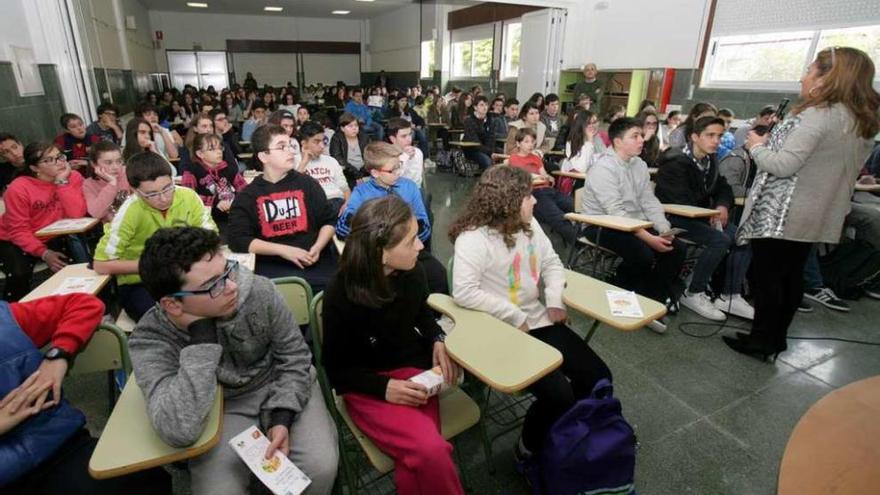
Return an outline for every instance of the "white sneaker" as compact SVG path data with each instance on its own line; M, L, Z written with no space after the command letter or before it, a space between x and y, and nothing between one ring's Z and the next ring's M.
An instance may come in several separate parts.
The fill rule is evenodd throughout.
M728 301L727 296L721 295L714 302L714 307L723 312L746 319L753 320L754 318L754 308L739 294L734 294Z
M707 294L703 292L695 294L687 292L679 299L680 304L684 306L707 319L717 321L722 321L726 318L724 314L714 306Z
M661 334L666 334L667 326L665 318L661 318L651 321L647 326L648 328L656 333Z
M436 169L436 163L432 160L428 158L425 158L424 163L424 167L425 169L432 170Z

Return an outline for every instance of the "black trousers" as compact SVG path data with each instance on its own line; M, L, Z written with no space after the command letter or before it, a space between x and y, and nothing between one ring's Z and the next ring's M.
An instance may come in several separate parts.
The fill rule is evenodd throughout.
M299 268L295 264L280 257L258 255L256 260L255 273L271 279L276 278L292 276L303 278L311 287L314 294L323 291L336 271L338 263L338 257L331 241L320 254L318 262L304 269Z
M575 229L569 221L564 218L565 213L570 213L574 211L573 198L568 196L563 195L560 191L552 187L544 187L542 188L533 189L533 195L536 199L536 203L534 211L534 216L539 222L549 226L563 238L566 244L571 245L576 241L576 233Z
M754 344L768 351L784 351L787 347L787 332L803 296L803 274L805 265L813 243L774 239L756 239L751 241L752 247L752 282L751 287L755 312L750 339Z
M24 252L20 247L9 241L0 241L0 259L2 259L6 276L3 299L9 302L17 301L29 293L35 265L41 260ZM62 252L68 256L68 263L81 263L89 261L88 253L82 240L77 236L59 236L46 243L51 250Z
M64 444L55 454L11 485L2 488L2 493L22 495L162 495L170 494L172 489L171 476L161 468L155 468L119 477L103 480L95 480L88 474L88 463L97 442L83 428Z
M600 236L598 227L590 226L585 229L586 237L595 243L598 235L600 245L618 254L623 260L617 269L614 283L623 288L663 303L668 298L676 302L684 289L679 277L686 254L686 246L676 238L673 242L673 250L665 253L655 251L632 233L602 228ZM653 230L649 232L656 234Z
M612 380L611 372L603 360L572 330L563 323L531 330L530 335L559 350L563 357L563 362L561 366L532 385L527 389L537 398L527 412L522 432L523 443L529 451L538 452L543 447L545 438L553 424L578 401L589 396L598 380L604 378Z

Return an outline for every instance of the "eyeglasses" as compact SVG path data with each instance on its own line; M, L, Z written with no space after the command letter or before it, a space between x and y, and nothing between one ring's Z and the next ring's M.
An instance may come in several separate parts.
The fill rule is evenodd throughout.
M136 188L136 191L146 200L155 200L161 197L168 196L173 192L175 187L173 183L171 183L160 190L155 192L145 193Z
M213 146L209 146L205 148L204 147L203 151L219 151L223 150L223 147Z
M207 294L212 298L216 298L225 292L227 279L237 283L237 278L239 265L238 261L231 260L227 260L224 273L211 284L207 289L188 291L180 291L170 294L171 297L181 297L186 296Z
M44 164L56 164L60 162L64 164L67 160L67 158L64 154L60 154L53 157L49 156L42 159L37 163Z
M391 174L395 175L399 174L399 173L401 169L401 165L399 162L398 164L391 169L392 170L387 170L377 169L378 172L386 174Z
M285 152L294 150L293 146L289 144L281 144L281 145L275 148L269 148L266 150L270 152L273 151L280 151Z

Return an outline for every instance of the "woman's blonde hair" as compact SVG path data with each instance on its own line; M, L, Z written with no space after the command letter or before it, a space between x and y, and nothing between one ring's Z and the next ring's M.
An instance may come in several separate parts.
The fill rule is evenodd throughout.
M824 78L822 84L810 89L808 96L792 109L792 113L797 114L811 107L829 106L836 103L842 103L849 109L855 119L855 130L863 138L872 139L880 129L880 118L877 113L880 108L880 95L873 87L875 68L869 56L862 51L851 47L829 47L819 52L814 62L820 77Z

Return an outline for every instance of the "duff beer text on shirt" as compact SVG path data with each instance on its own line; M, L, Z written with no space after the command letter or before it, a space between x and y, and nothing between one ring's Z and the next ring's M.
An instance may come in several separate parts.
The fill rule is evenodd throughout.
M264 237L274 237L291 235L308 230L308 217L302 190L282 191L265 196L260 196L257 201L261 232Z

